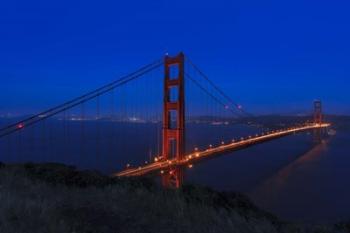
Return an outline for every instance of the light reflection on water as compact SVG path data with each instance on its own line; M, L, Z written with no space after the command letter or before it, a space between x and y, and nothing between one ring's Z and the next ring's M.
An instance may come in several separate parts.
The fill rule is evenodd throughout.
M265 180L260 184L256 187L253 193L257 193L266 192L267 196L270 196L282 189L288 182L288 180L297 170L302 169L311 164L311 165L317 162L318 159L320 159L321 154L327 151L328 143L329 139L323 140L321 144L312 145L311 149L289 164L278 171L271 177Z
M326 139L321 144L317 144L311 147L311 149L289 164L279 170L272 176L268 178L254 188L249 194L255 201L259 205L270 209L273 211L283 213L282 215L288 218L294 218L297 220L312 221L315 215L319 211L325 211L314 207L310 210L308 210L305 204L310 204L310 200L306 203L302 200L294 200L299 196L298 193L304 193L308 185L307 183L302 180L298 181L303 185L291 187L291 186L296 175L301 176L301 178L306 176L306 174L302 175L304 171L311 170L313 166L319 166L319 162L323 154L327 153L329 140L330 139ZM300 208L305 216L302 217L300 213L298 213L298 208ZM281 201L283 195L287 199ZM289 200L289 202L285 203L285 200ZM311 214L309 213L312 211L316 211ZM304 199L308 197L304 195ZM329 220L327 216L325 220ZM283 210L288 208L288 211ZM302 188L302 190L298 189Z
M350 137L350 132L340 131L334 136L324 139L322 144L313 145L311 136L303 134L283 138L247 149L243 151L234 152L216 159L205 164L199 164L192 170L188 172L189 179L193 182L208 185L218 189L244 192L260 207L273 213L286 220L309 222L333 222L350 219L350 159L349 155L350 147L349 141Z
M348 154L350 150L350 131L339 131L336 135L325 139L322 144L315 145L311 133L303 133L282 138L261 144L239 151L234 152L195 164L193 168L186 170L186 182L204 185L220 190L244 192L259 206L287 220L308 221L335 221L341 219L350 219L350 158ZM108 174L122 169L126 163L140 164L149 158L147 154L142 154L142 150L148 150L149 145L157 145L156 138L148 135L150 131L157 131L160 126L143 124L138 128L125 125L107 124L101 126L100 130L106 134L102 134L98 145L102 148L98 155L91 136L93 125L86 124L85 148L81 148L79 139L80 127L78 123L73 123L70 127L71 134L70 138L63 138L63 134L56 136L53 140L54 144L63 145L70 148L74 153L70 155L65 154L65 149L60 146L53 149L46 148L45 152L51 156L41 155L36 148L20 150L17 145L12 145L11 154L8 158L8 162L17 161L30 161L42 162L54 160L54 161L72 164L80 168L98 169ZM199 147L203 149L210 144L219 144L223 138L227 139L238 138L257 132L257 130L244 126L228 126L216 127L217 132L213 133L213 127L206 128L199 125L193 125L188 135L189 148ZM113 129L122 136L122 140L116 141L108 137ZM0 142L1 151L7 150ZM1 160L7 162L3 153ZM202 141L201 145L197 145L196 140ZM35 142L42 141L38 137ZM19 139L14 138L13 144ZM137 140L130 140L130 138L137 138Z

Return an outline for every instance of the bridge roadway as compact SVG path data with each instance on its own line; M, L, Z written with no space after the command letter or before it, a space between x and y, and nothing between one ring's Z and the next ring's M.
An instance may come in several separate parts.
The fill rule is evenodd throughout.
M196 151L192 153L185 156L183 160L171 159L163 161L156 161L150 164L142 166L135 168L130 168L112 175L118 177L139 176L158 171L163 172L168 169L175 166L182 165L189 165L199 161L200 160L207 158L230 151L240 150L246 147L275 139L281 137L300 132L309 130L326 128L331 125L328 123L324 123L320 124L308 124L303 126L274 131L253 137L246 138L239 141L233 141L227 144L223 144L219 146L209 148L203 151Z

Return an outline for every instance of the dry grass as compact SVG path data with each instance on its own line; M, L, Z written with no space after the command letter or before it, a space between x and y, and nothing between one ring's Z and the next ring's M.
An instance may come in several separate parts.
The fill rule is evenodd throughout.
M243 196L235 193L219 193L209 189L191 186L187 186L180 190L164 190L148 180L137 180L109 178L94 172L79 172L70 167L54 164L46 164L38 165L29 164L25 165L11 165L3 166L0 170L0 233L62 233L66 232L85 233L103 233L180 232L203 233L226 232L248 233L253 232L279 233L288 232L345 232L347 225L331 226L313 226L308 228L281 222L275 217L257 208Z

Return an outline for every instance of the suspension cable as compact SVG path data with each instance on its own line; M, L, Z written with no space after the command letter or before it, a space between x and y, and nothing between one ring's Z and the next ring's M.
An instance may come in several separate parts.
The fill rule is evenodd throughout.
M50 109L23 120L0 129L0 138L22 129L24 126L28 126L51 117L66 110L74 107L78 105L86 102L110 91L131 81L138 78L151 71L154 70L162 65L162 60L157 60L157 61L143 67L134 72L131 73L113 82L95 90L81 96Z
M247 113L246 111L242 109L241 105L238 104L222 90L212 81L211 81L205 73L200 69L188 58L187 59L189 63L204 79L217 91L229 102L239 110L237 111L239 111L247 116L251 117L254 116L250 113Z
M231 108L228 108L228 106L215 96L212 94L206 89L197 81L191 77L188 73L185 73L185 76L190 80L198 87L210 97L220 105L224 107L224 108L228 110L235 115L237 115L236 111L235 113Z

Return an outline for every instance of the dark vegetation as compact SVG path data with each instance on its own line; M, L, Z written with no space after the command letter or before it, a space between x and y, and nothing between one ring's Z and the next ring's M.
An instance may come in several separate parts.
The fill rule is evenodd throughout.
M68 166L57 164L26 164L8 165L0 164L0 233L62 233L67 232L74 233L118 233L128 232L132 233L143 232L196 232L200 233L211 232L232 232L243 233L248 232L285 233L294 232L350 232L350 225L345 223L325 226L319 225L311 225L307 226L289 223L280 220L276 217L258 208L243 195L236 193L217 192L207 188L192 186L186 186L179 190L164 190L151 180L147 179L123 179L107 177L93 171L80 171Z

